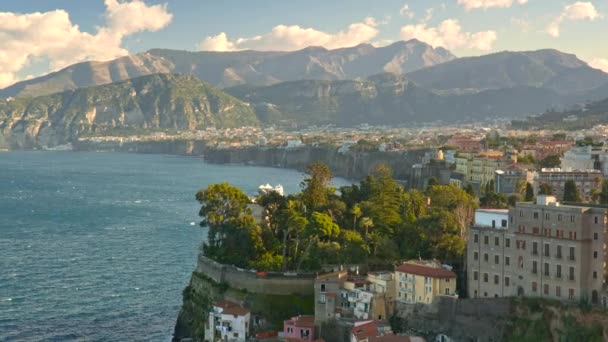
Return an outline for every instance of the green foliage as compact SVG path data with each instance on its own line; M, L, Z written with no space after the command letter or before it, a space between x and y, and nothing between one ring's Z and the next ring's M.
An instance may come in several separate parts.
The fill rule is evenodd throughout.
M332 172L326 165L320 162L316 162L307 167L306 172L308 176L300 185L302 189L302 197L303 201L306 206L308 211L311 212L328 204L330 194L334 193L334 189L329 187L332 177Z
M527 154L523 157L518 159L518 162L524 164L536 164L536 160L534 158L531 154Z
M574 180L567 180L564 185L564 190L563 201L568 202L580 202L581 198L575 182Z
M524 201L529 202L535 201L534 200L534 190L532 184L531 185L528 181L526 184L525 191L525 196Z
M539 195L553 195L553 189L550 185L546 183L542 183L539 187Z
M556 168L560 167L561 163L561 160L559 155L550 155L542 159L539 164L541 168Z
M599 196L599 203L602 204L608 204L608 181L605 179L602 180L602 185L601 192Z

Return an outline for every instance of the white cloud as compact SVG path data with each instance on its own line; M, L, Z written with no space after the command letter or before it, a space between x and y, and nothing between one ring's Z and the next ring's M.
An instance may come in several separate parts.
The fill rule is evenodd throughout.
M458 4L464 6L466 10L478 9L499 8L508 8L512 6L512 5L516 3L521 5L526 4L529 0L458 0Z
M198 46L199 50L216 51L233 51L250 49L259 50L272 50L291 51L301 49L310 46L322 46L326 48L331 49L354 46L363 43L368 43L379 34L377 27L380 24L373 18L369 17L360 22L351 24L347 29L338 32L334 34L325 32L312 28L304 28L297 25L277 25L268 33L262 35L231 40L227 36L224 32L205 38Z
M408 4L405 4L400 10L400 12L399 12L401 16L411 19L415 16L415 12L411 11Z
M572 21L585 20L593 21L596 19L601 18L601 14L597 11L593 3L589 2L580 2L580 1L573 4L565 6L559 16L553 19L547 27L545 31L550 35L554 37L559 37L560 33L560 27L563 21L568 20Z
M435 47L440 46L448 49L463 48L463 47L486 51L492 49L492 45L496 41L497 36L495 31L484 31L472 33L470 32L463 32L458 20L454 19L447 19L442 22L436 27L428 27L426 23L422 23L417 25L409 25L401 27L401 38L405 40L413 39L417 39Z
M0 87L7 86L19 80L17 74L25 68L31 61L42 57L48 59L52 69L56 70L81 61L90 60L107 60L128 54L128 51L121 47L122 42L124 37L142 31L157 31L168 25L172 18L165 5L158 5L148 6L141 0L134 0L130 2L119 2L115 0L105 0L106 10L105 16L106 26L99 27L94 34L81 31L78 25L72 23L67 11L61 10L23 14L8 12L0 12L0 81Z
M600 58L596 58L592 60L587 64L596 69L598 69L608 73L608 59Z

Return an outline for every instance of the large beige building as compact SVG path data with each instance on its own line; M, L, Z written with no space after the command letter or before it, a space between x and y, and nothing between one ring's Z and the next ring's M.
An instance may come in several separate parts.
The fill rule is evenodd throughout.
M485 151L476 154L474 153L459 153L456 158L456 168L455 173L461 175L461 187L471 183L476 192L480 193L488 182L495 179L495 171L504 169L516 161L508 157L505 157L503 153L499 151Z
M599 170L583 170L567 171L557 168L544 168L535 175L534 187L535 185L535 193L538 193L542 184L546 184L550 185L553 191L553 195L559 199L563 199L565 184L567 180L573 180L582 199L588 201L592 200L593 190L601 188L602 174Z
M457 278L456 274L437 262L433 261L425 261L413 260L405 263L396 268L395 273L396 288L395 288L397 301L410 304L419 303L423 303L427 304L431 303L439 296L456 296L456 284Z
M606 303L607 295L605 286L608 279L606 235L608 208L589 205L560 205L553 196L538 196L537 203L519 203L507 213L498 211L492 212L478 210L476 214L476 222L469 232L467 259L467 286L470 297L505 297L518 295L543 297L564 300L588 299L593 303Z

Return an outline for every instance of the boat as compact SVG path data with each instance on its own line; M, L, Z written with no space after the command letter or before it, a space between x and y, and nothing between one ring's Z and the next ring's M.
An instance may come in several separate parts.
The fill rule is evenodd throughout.
M284 195L284 191L283 186L279 184L273 187L273 186L267 183L267 184L260 185L258 188L258 191L260 195L264 195L269 193L271 192L275 192L282 196Z

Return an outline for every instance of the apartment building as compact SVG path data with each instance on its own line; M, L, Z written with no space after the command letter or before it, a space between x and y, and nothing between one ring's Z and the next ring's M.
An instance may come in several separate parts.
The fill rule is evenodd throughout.
M340 271L319 275L315 280L314 288L315 296L315 324L318 324L327 320L340 317L339 311L335 310L341 306L339 295L344 283L347 279L348 275L348 271Z
M604 176L608 176L608 148L604 147L595 147L588 145L584 146L578 146L566 151L561 159L561 166L562 170L570 171L577 170L590 170L592 169L599 170Z
M205 335L209 341L221 340L226 341L243 342L249 339L251 315L249 310L236 303L229 301L220 301L212 304L212 310L209 314L208 321L205 328Z
M427 304L431 303L439 296L456 296L456 284L457 278L456 274L437 261L411 260L397 267L395 271L395 277L396 285L395 289L396 293L395 297L397 301L410 304L419 303L423 303Z
M541 184L546 184L550 185L553 191L552 195L556 196L559 199L563 199L565 184L567 180L573 180L575 183L582 199L586 201L591 201L593 192L593 189L600 188L602 180L602 173L598 170L580 170L566 171L559 168L544 168L535 175L534 188L535 186L535 193L538 193Z
M608 272L606 265L608 258L606 243L606 232L608 208L600 206L586 205L561 205L554 196L537 196L537 203L517 203L514 208L509 209L506 230L504 226L505 212L488 213L478 210L476 214L476 222L470 230L467 255L468 281L467 288L471 297L489 297L530 296L575 301L581 299L588 299L593 303L606 303L607 299L605 288Z
M456 166L455 173L462 175L461 185L465 185L470 184L477 193L480 194L486 184L492 180L494 180L496 171L504 169L513 164L516 161L509 157L505 157L501 151L485 151L478 153L460 153L456 159Z

